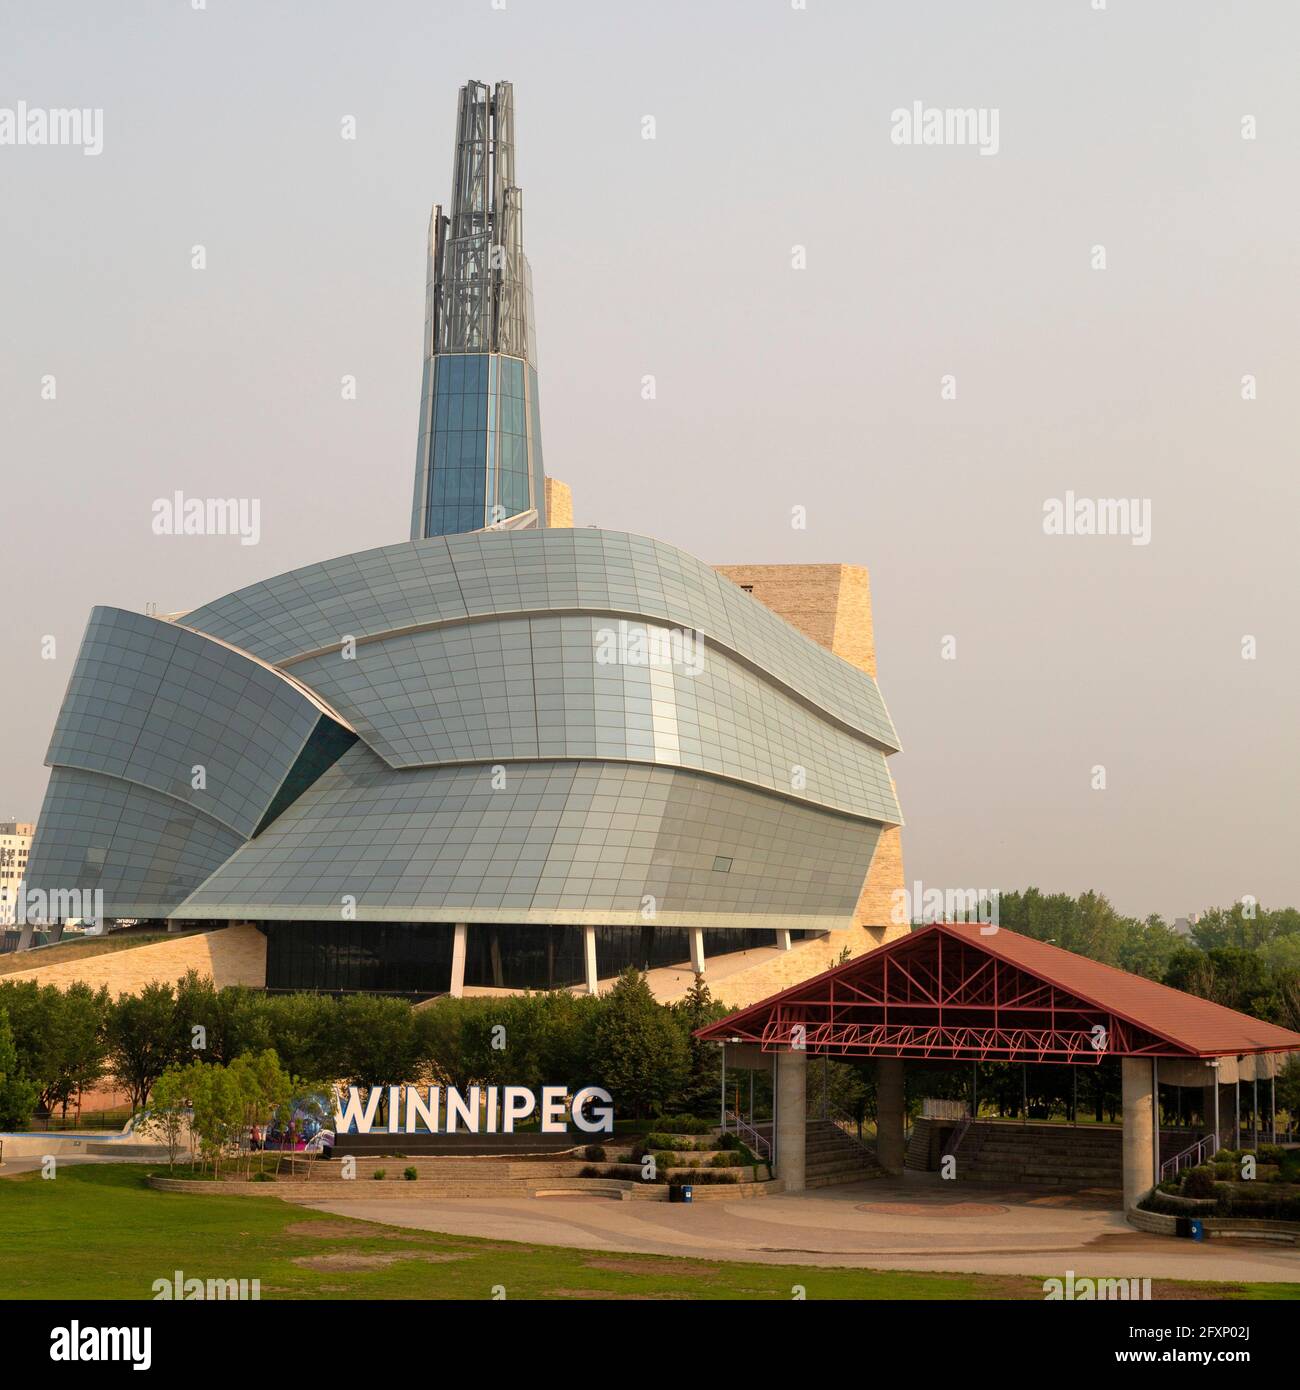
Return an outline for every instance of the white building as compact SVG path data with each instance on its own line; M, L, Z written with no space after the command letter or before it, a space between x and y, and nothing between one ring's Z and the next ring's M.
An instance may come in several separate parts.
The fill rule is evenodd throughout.
M0 820L0 926L14 926L16 917L15 909L18 885L25 877L35 824Z

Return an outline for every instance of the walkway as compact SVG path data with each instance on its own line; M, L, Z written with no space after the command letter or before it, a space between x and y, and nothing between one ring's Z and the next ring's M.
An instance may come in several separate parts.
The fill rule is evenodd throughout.
M411 1202L359 1200L306 1204L333 1214L452 1234L588 1249L772 1263L1063 1277L1068 1269L1078 1276L1300 1283L1300 1249L1234 1241L1193 1242L1145 1235L1127 1226L1118 1210L1118 1193L1007 1190L982 1184L954 1188L931 1174L908 1174L901 1180L877 1180L790 1196L690 1204L622 1202L596 1197L466 1199Z

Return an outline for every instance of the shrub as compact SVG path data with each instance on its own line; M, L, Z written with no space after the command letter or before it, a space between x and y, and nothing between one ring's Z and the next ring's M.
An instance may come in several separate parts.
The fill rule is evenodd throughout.
M588 1164L581 1169L579 1176L585 1178L595 1178L604 1176L602 1170L592 1165Z
M409 1181L414 1181L418 1179L418 1171L416 1167L412 1166L407 1166L403 1172L403 1179Z
M584 1151L584 1157L589 1160L596 1161L601 1161L605 1160L607 1156L605 1148L599 1145L588 1145Z
M1183 1184L1183 1195L1195 1198L1210 1198L1215 1196L1215 1176L1213 1170L1206 1166L1198 1166L1191 1169L1186 1173Z
M738 1152L716 1153L711 1160L711 1168L725 1168L746 1166L743 1157Z
M272 1182L276 1181L274 1174L260 1170L251 1176L250 1181L257 1182Z
M386 1178L386 1170L381 1168L375 1170L372 1174L372 1180L380 1181Z
M698 1135L707 1134L715 1127L711 1121L688 1115L660 1116L654 1122L657 1132L669 1134L686 1135Z

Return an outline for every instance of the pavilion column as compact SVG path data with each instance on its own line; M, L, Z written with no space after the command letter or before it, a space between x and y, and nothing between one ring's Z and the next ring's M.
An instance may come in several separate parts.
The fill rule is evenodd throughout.
M1202 1112L1205 1128L1215 1133L1216 1137L1216 1149L1218 1145L1218 1127L1219 1123L1218 1086L1216 1077L1216 1083L1202 1087Z
M587 991L588 995L596 995L598 991L598 977L596 947L596 928L592 926L583 926L585 977Z
M463 996L467 947L467 924L459 923L453 926L452 956L449 989L450 996L458 998Z
M703 975L705 971L705 959L704 936L702 928L691 928L689 933L690 955L690 964L693 974Z
M1122 1095L1123 1123L1122 1150L1124 1209L1131 1211L1154 1185L1153 1173L1157 1167L1155 1158L1154 1075L1150 1059L1125 1057L1122 1061Z
M18 944L16 950L21 951L27 950L31 947L34 933L34 928L31 923L22 924Z
M807 1055L805 1050L777 1052L775 1147L776 1176L780 1178L787 1193L802 1192L805 1188L806 1156L806 1089Z
M876 1060L877 1094L877 1158L882 1168L893 1174L901 1173L904 1167L905 1141L904 1063L901 1058L881 1058Z

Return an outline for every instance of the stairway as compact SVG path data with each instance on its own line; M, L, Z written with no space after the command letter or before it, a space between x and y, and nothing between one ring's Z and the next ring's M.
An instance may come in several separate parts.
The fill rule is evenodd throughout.
M878 1165L872 1145L863 1145L833 1121L809 1118L807 1122L805 1152L805 1187L809 1189L868 1180L885 1176L884 1170ZM770 1140L771 1124L758 1124L758 1132Z
M1122 1134L1119 1128L1073 1127L1061 1125L1027 1125L981 1121L972 1124L957 1151L956 1180L980 1183L1035 1186L1118 1187L1122 1185ZM942 1151L926 1135L916 1133L939 1122L919 1120L915 1124L908 1167L920 1166L921 1155ZM943 1122L945 1131L953 1128L951 1122Z

